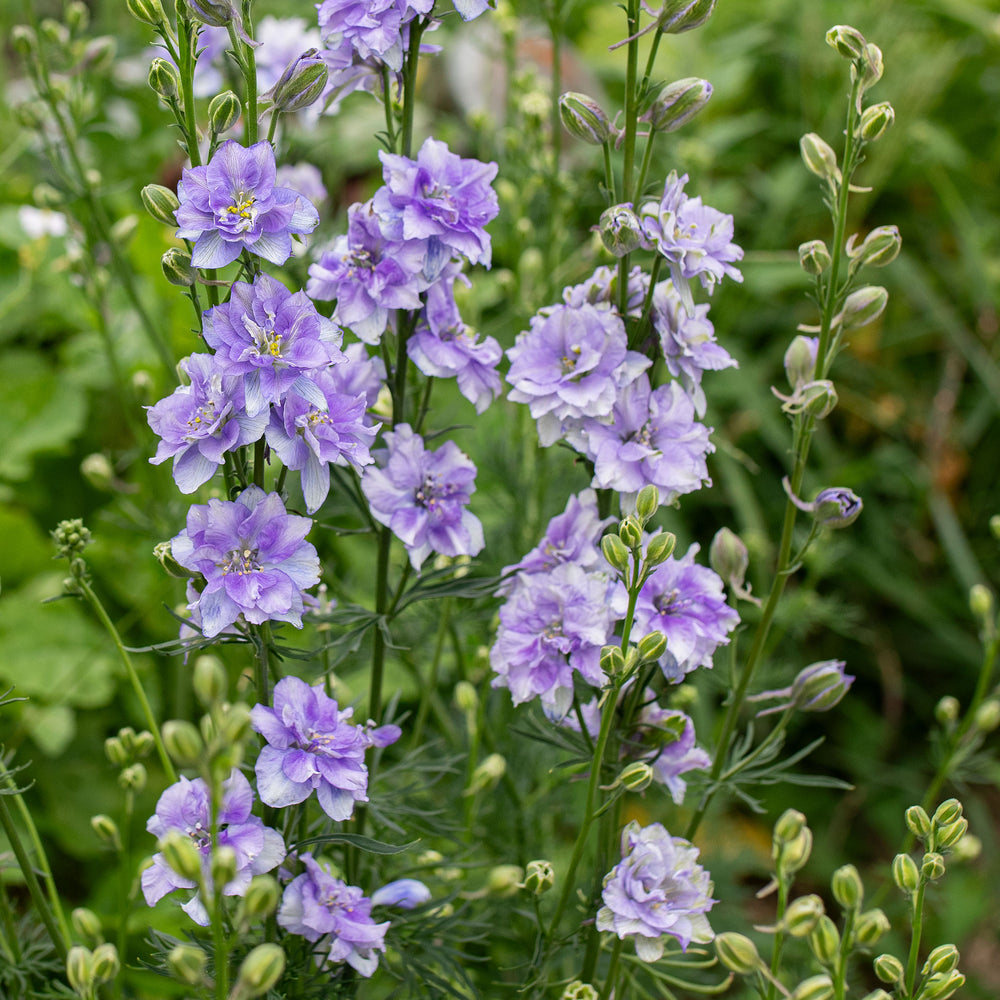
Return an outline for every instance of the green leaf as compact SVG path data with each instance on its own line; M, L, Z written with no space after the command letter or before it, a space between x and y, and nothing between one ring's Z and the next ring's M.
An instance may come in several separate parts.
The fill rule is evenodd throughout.
M415 840L403 845L392 845L362 835L346 833L335 833L300 841L295 844L295 850L307 845L329 843L344 843L353 846L366 853L381 855L394 855L402 853L412 848L418 844L420 840Z

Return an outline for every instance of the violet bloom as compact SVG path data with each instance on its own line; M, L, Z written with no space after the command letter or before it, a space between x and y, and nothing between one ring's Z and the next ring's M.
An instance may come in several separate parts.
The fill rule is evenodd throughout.
M293 165L283 165L277 168L276 177L276 182L278 186L288 187L300 193L312 203L323 203L328 195L327 189L323 183L321 171L313 164L306 162L300 162Z
M595 687L601 688L606 679L600 665L600 650L610 639L619 615L608 599L608 579L604 574L588 573L575 564L565 562L549 573L522 577L512 595L499 612L500 627L490 654L491 666L498 676L493 679L492 686L509 688L515 706L537 696L558 715L565 715L571 704L575 671Z
M289 676L278 682L273 691L273 709L257 703L251 711L251 726L267 740L255 764L258 793L264 803L277 809L305 801L315 790L321 808L332 819L342 821L351 818L356 802L366 802L368 773L364 760L365 751L372 746L387 746L399 738L401 732L397 726L386 726L373 731L351 723L353 708L340 710L336 701L325 694L321 687L312 687L297 677Z
M301 628L304 590L319 582L319 561L315 548L304 540L313 523L309 518L287 514L278 493L267 493L252 484L234 501L210 500L207 505L193 505L188 512L186 529L172 540L172 556L182 567L203 574L205 587L190 608L199 614L205 636L211 639L242 616L246 622L285 621Z
M325 406L319 407L300 396L291 394L272 412L266 435L268 444L287 468L301 472L302 491L308 513L313 514L323 504L328 494L330 481L329 464L353 468L357 472L373 461L369 449L378 430L366 420L366 401L362 394L350 396L339 393L329 370L317 372L312 379L323 396Z
M284 285L268 275L262 273L253 283L235 282L228 302L208 310L204 315L204 339L216 352L216 364L224 374L245 376L245 394L247 415L255 416L272 404L278 403L290 392L300 395L318 407L325 406L324 396L310 377L314 372L345 360L339 349L343 334L334 323L319 314L305 292L290 293Z
M421 308L420 292L427 287L421 273L424 261L424 247L418 242L400 242L387 239L382 229L380 218L374 213L371 202L351 206L348 213L348 234L338 238L309 269L308 294L318 300L337 300L336 319L368 344L377 344L386 328L390 309L417 310Z
M552 444L564 433L566 421L589 417L605 417L611 414L619 389L630 383L651 364L649 359L628 349L624 323L614 312L587 304L578 308L562 305L546 308L531 319L529 331L522 332L507 353L512 362L506 379L513 387L507 399L527 404L537 422L540 442L544 447Z
M654 287L651 316L652 326L658 337L667 368L671 375L678 378L694 404L696 414L700 417L705 416L706 400L701 384L704 371L737 367L737 362L716 342L714 327L708 318L709 306L697 304L690 315L685 308L670 279Z
M427 290L427 303L414 332L407 342L408 355L422 373L428 376L441 378L456 377L460 393L475 406L477 413L482 413L500 393L501 380L496 368L504 353L499 344L492 336L480 341L477 332L463 322L454 299L453 280L440 280Z
M366 409L373 407L385 382L386 372L384 363L379 356L370 357L362 343L351 343L343 349L346 363L333 366L327 373L336 391L341 394L350 396L361 395L365 397Z
M285 889L276 922L288 932L319 944L315 952L317 965L347 963L361 976L369 978L378 966L378 952L385 952L384 938L391 922L376 924L371 916L372 901L364 896L361 889L347 884L331 875L308 852L299 856L307 871L293 879Z
M670 503L679 495L695 491L709 480L705 456L715 450L709 439L710 429L694 421L694 404L676 381L652 389L644 372L620 392L607 423L598 419L588 419L569 429L566 436L572 446L593 460L595 468L592 486L632 495L650 483L657 486L665 503Z
M716 282L727 276L741 282L743 277L732 262L742 260L743 250L732 241L734 230L733 217L703 204L700 197L690 198L682 191L689 178L686 174L680 177L673 170L667 179L661 201L645 203L641 208L646 236L668 261L674 285L689 314L694 313L689 280L697 276L710 294Z
M431 551L450 556L479 554L484 545L481 521L465 508L475 488L476 466L450 441L433 451L426 450L422 438L407 424L398 424L394 431L382 435L388 447L375 453L378 465L366 467L362 476L361 487L370 504L373 517L388 527L405 545L413 568L417 570Z
M450 151L445 143L429 137L424 141L415 161L399 155L380 152L385 183L375 194L372 206L381 219L383 233L391 240L420 241L426 248L424 274L428 281L435 281L454 252L474 263L491 264L491 240L484 228L499 212L497 196L490 184L498 170L497 164L462 158Z
M222 785L222 798L218 816L217 845L232 847L236 855L236 875L222 890L226 896L243 896L253 876L273 870L285 858L285 847L281 835L252 814L253 795L249 781L235 768ZM159 798L155 813L147 822L146 830L160 840L171 830L177 830L190 837L200 855L205 880L211 885L211 797L206 782L201 778L190 780L182 776L178 782L168 787ZM196 883L181 876L169 866L161 853L155 853L152 866L142 871L141 886L146 903L151 906L166 895L178 889L197 889ZM196 923L206 927L210 921L204 904L197 893L181 907Z
M376 60L384 63L392 70L402 70L405 47L402 32L404 23L412 18L414 14L406 0L323 0L317 7L319 24L324 40L337 45L347 42L362 60ZM420 6L429 6L426 1Z
M189 494L208 481L224 462L226 453L255 442L262 436L268 417L266 411L252 418L245 412L243 380L232 376L224 377L211 355L195 354L181 361L179 367L191 380L189 384L180 386L168 397L147 408L147 419L151 429L161 438L151 464L159 464L172 457L174 479L181 493Z
M700 666L710 667L715 649L720 645L728 644L728 635L739 623L739 614L725 602L723 581L713 571L694 562L699 546L694 544L680 560L672 556L654 570L642 587L636 605L634 633L640 636L659 630L667 637L667 648L659 663L667 680L673 683L681 681L685 675Z
M614 932L621 940L634 938L638 959L653 963L662 957L667 939L675 938L685 952L691 942L702 944L710 942L715 936L705 915L714 904L711 894L713 885L708 872L695 861L700 851L684 839L672 837L659 822L643 828L634 820L623 829L621 840L622 861L605 877L602 897L605 904L597 913L597 930Z
M197 268L219 268L231 263L245 249L275 264L283 264L292 253L291 234L311 234L320 219L314 206L294 190L275 186L276 166L273 148L269 142L261 141L248 148L231 139L221 145L207 166L185 168L178 190L180 205L175 213L179 227L176 236L195 241L191 264Z

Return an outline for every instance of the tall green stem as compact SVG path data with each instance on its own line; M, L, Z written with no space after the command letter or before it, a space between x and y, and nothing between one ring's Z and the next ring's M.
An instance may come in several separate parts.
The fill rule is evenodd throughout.
M912 929L911 944L908 958L906 976L906 995L912 998L916 981L923 917L923 907L925 884L923 876L913 899L912 908Z

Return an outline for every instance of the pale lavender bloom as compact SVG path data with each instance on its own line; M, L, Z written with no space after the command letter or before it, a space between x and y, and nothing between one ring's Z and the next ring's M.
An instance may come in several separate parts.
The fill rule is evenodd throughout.
M467 21L476 18L488 9L492 9L493 3L489 0L452 0L453 6L463 19Z
M602 266L597 268L591 277L578 285L566 287L563 292L563 300L567 305L577 308L588 304L617 310L617 268ZM640 266L634 266L629 274L626 310L628 317L639 318L649 285L649 277Z
M234 282L229 302L208 310L204 315L203 333L205 341L216 351L216 363L222 374L245 376L245 399L247 414L255 416L272 404L278 403L291 391L320 407L326 405L323 396L310 377L316 371L345 360L339 349L343 333L332 321L320 315L305 292L290 293L284 285L268 275L262 274L252 283Z
M647 688L646 695L648 702L641 708L638 719L640 729L628 738L623 745L623 753L628 757L647 761L653 769L653 780L666 786L675 804L682 805L686 791L686 784L681 775L691 770L704 770L711 766L712 760L708 753L696 746L694 722L681 710L661 708L656 702L652 690Z
M701 666L710 667L715 649L729 642L728 635L739 623L739 614L725 602L723 581L710 569L696 564L694 559L700 547L694 543L680 559L670 557L653 571L643 586L636 604L634 632L640 636L659 630L667 637L667 648L659 662L667 680L673 683L681 681L686 674Z
M231 139L221 145L207 165L184 169L178 192L180 206L175 212L178 224L177 237L195 241L191 264L198 268L218 268L233 262L244 249L276 264L283 264L292 253L291 234L311 233L320 219L314 206L294 190L275 186L276 168L273 148L269 142L261 141L248 148Z
M705 371L738 366L736 360L716 342L714 327L708 318L709 306L695 305L693 313L688 313L670 279L654 287L651 316L653 330L657 333L667 368L671 375L678 378L693 402L698 417L705 416L706 398L700 382Z
M743 250L732 241L734 232L733 217L703 204L700 197L690 198L682 191L689 177L685 174L680 179L673 170L667 179L661 201L644 203L641 210L646 236L669 263L675 287L689 313L693 312L693 302L688 281L696 276L711 294L716 282L727 276L741 282L743 277L732 262L742 260Z
M385 382L386 374L384 362L378 356L370 357L362 343L352 343L343 348L343 352L346 359L346 363L335 366L327 371L337 392L349 396L364 395L367 409L373 407Z
M561 305L544 309L531 319L530 329L518 335L515 345L506 352L512 362L506 378L513 387L508 396L511 401L526 403L537 422L540 441L543 446L551 445L563 434L569 421L589 417L605 417L611 414L620 388L630 383L651 364L649 359L627 348L626 330L622 321L614 312L587 304L577 308Z
M323 0L317 7L319 24L324 40L338 46L346 41L362 60L376 60L385 64L392 70L398 71L402 69L405 42L402 34L404 25L415 15L406 0ZM420 12L427 13L434 2L429 4L424 0L420 6L429 8Z
M261 18L255 27L255 33L260 44L255 53L255 63L257 71L259 94L269 90L276 84L289 64L310 49L319 49L322 44L319 29L308 27L305 18L278 18L268 15ZM305 190L289 185L302 194L308 196Z
M374 195L373 204L387 239L399 241L419 241L427 247L423 273L429 282L436 280L454 252L474 263L491 264L491 240L484 228L499 212L497 196L490 184L499 169L496 163L484 163L452 153L444 142L427 137L414 160L380 151L385 183Z
M605 876L602 897L605 904L597 913L597 930L614 932L621 940L634 938L638 958L648 963L661 959L667 938L675 938L685 951L691 942L702 944L710 942L715 936L705 915L715 902L711 897L713 885L708 872L696 862L699 851L686 840L672 836L659 822L643 828L634 820L623 829L621 840L622 861Z
M217 845L232 847L236 855L236 875L222 890L226 896L243 896L253 876L273 870L285 858L285 847L281 835L252 814L253 794L248 779L237 769L222 783L222 798L218 815ZM168 787L159 798L155 813L147 822L146 830L160 840L173 829L189 836L200 854L204 878L211 886L211 795L203 778L190 780L182 776L176 783ZM142 871L141 886L146 903L151 906L175 889L197 889L196 882L183 878L169 866L161 853L155 853L152 866ZM206 927L210 921L204 903L196 893L181 908L197 923Z
M179 367L191 380L189 384L180 386L168 397L147 408L147 421L160 440L155 457L149 459L153 465L173 458L173 476L179 490L188 495L208 481L224 462L226 453L255 442L263 435L269 417L266 411L252 417L245 413L243 379L223 376L211 355L195 354L181 361Z
M335 315L338 322L349 328L366 343L377 344L386 328L390 309L416 310L421 308L420 293L428 286L422 275L425 248L418 242L399 242L388 239L370 202L350 206L348 214L348 234L337 238L332 246L309 268L308 295L319 300L337 299Z
M364 59L356 51L349 37L335 35L325 39L327 48L320 53L329 70L328 80L319 105L325 113L332 114L338 112L342 101L350 94L359 91L367 92L385 99L383 72L384 63L374 56ZM401 95L403 72L390 70L390 89L397 96ZM404 28L404 39L409 29ZM421 53L426 48L421 44Z
M265 805L280 808L303 802L315 791L321 808L333 820L344 821L351 817L356 802L367 802L368 771L364 761L365 751L372 746L387 746L399 738L401 732L397 726L386 726L374 731L351 723L353 708L339 709L337 702L325 694L321 687L312 687L297 677L289 676L278 682L273 691L273 709L259 703L250 711L252 728L264 737L266 744L261 750L255 765L258 793Z
M373 517L388 527L405 545L413 568L418 570L426 557L433 551L449 556L476 555L483 549L484 541L481 521L466 508L475 487L476 466L450 441L433 451L426 450L422 438L407 424L398 424L394 431L383 434L388 449L375 452L378 465L366 467L362 476L361 487L370 504Z
M401 879L389 883L381 887L372 894L371 901L373 905L393 906L404 909L414 909L431 898L431 892L425 884L415 879Z
M207 505L194 505L189 509L186 528L171 541L172 556L182 567L202 574L206 583L196 602L188 606L200 615L205 637L213 637L242 617L255 625L271 620L286 621L300 628L304 590L319 582L319 561L315 548L304 540L313 523L309 518L288 514L277 492L268 494L252 484L234 501L210 500Z
M647 376L643 373L621 391L607 420L587 419L569 428L566 435L569 443L594 461L595 471L591 486L633 495L649 483L657 486L665 503L670 503L679 495L693 492L709 481L706 456L715 450L709 439L710 429L694 421L694 404L676 381L651 390Z
M504 353L493 336L480 341L477 332L463 322L454 299L453 290L454 279L438 281L428 289L426 306L407 344L408 355L423 374L439 378L456 377L460 393L475 406L477 413L482 413L500 393L501 380L496 368Z
M562 716L568 711L572 698L574 672L595 687L601 688L606 679L600 665L600 652L613 633L619 612L608 599L608 577L600 573L589 573L573 563L563 563L548 573L523 576L509 599L499 611L500 627L490 654L491 667L496 673L491 686L509 688L515 705L539 696L545 705Z
M328 465L333 464L352 468L358 471L373 461L369 450L378 430L366 418L366 403L364 395L346 395L339 392L331 372L336 369L328 369L313 374L313 381L325 400L324 406L320 407L298 395L291 394L271 412L271 419L266 431L267 442L287 468L300 471L303 493L307 512L311 514L318 510L328 495L330 481Z
M613 518L600 519L598 513L596 492L592 489L588 489L570 497L563 512L549 520L542 541L518 563L503 567L502 576L518 573L507 579L495 593L500 596L508 595L522 575L549 573L561 564L572 563L587 571L602 570L606 566L599 545L603 529Z
M285 889L276 922L287 931L319 944L316 950L316 965L346 962L361 976L369 978L378 966L378 952L385 952L384 938L391 922L376 924L371 916L372 901L364 896L361 889L347 884L331 875L308 852L299 856L307 871L293 879Z
M307 162L300 162L293 165L283 165L278 167L276 173L276 185L293 189L314 204L322 203L326 200L328 193L323 183L321 171L314 165Z

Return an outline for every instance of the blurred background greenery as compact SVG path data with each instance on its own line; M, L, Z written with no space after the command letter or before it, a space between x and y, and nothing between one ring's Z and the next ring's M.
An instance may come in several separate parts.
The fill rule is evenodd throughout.
M715 483L663 518L681 542L707 544L723 523L738 531L749 545L755 592L765 591L782 509L789 427L768 387L783 388L782 355L798 324L816 319L794 249L805 240L830 236L817 181L801 165L797 139L812 130L838 148L847 97L846 65L823 41L828 26L851 23L883 49L886 72L873 97L893 103L897 121L862 166L849 232L896 224L904 241L899 259L872 279L890 291L889 307L878 323L854 334L834 370L841 401L814 447L806 493L841 484L864 496L864 514L849 530L824 539L788 591L761 686L778 686L804 664L834 656L846 660L858 683L834 713L806 717L792 745L827 736L807 766L854 784L851 793L787 787L767 790L770 813L792 804L808 815L817 839L811 874L819 891L836 865L854 860L876 884L901 842L903 809L921 799L935 765L935 706L944 694L969 701L982 655L967 599L971 584L998 585L998 550L987 523L1000 509L1000 344L997 309L1000 263L1000 7L985 0L724 0L706 27L662 42L655 77L705 76L716 88L706 112L659 145L651 178L687 171L689 192L736 217L736 240L745 248L744 283L717 288L710 313L720 341L741 364L705 380L717 450L710 466ZM116 810L119 793L102 751L104 737L141 719L106 635L73 601L41 602L60 593L63 572L52 560L48 533L61 518L81 516L97 539L89 551L97 587L130 646L148 646L174 638L183 588L152 559L152 546L181 530L188 502L175 491L168 467L148 465L156 445L139 409L171 391L176 375L159 361L125 289L71 223L69 236L35 235L22 207L57 201L38 185L62 186L17 106L29 97L23 66L8 41L0 68L0 371L0 684L30 698L0 721L0 741L31 767L32 799L69 902L105 906L113 877L88 818ZM467 319L509 347L532 313L606 260L589 232L601 208L599 155L562 135L563 172L553 185L544 175L552 52L537 0L520 0L516 76L500 87L502 42L489 16L457 32L449 22L436 38L446 50L424 64L420 136L432 132L466 154L500 161L501 216L493 226L494 269L476 275L463 304ZM137 194L144 183L175 183L183 157L146 81L151 39L118 2L93 0L92 32L116 38L117 59L89 73L82 150L120 237L135 228L126 248L141 299L178 358L196 349L190 305L160 275L159 257L174 242L169 230L144 214ZM537 452L527 415L502 401L478 419L461 399L442 390L431 423L448 427L481 469L473 506L486 524L487 546L478 573L495 573L534 545L545 522L588 477L567 451ZM948 874L931 938L959 944L972 998L1000 993L997 885L1000 770L985 752L953 786L984 849L979 859ZM317 242L341 232L347 206L377 187L379 106L359 94L335 117L288 130L286 162L315 162L330 192ZM769 821L733 804L702 835L717 883L717 930L761 914L753 898L766 866ZM610 0L582 0L564 7L563 89L587 90L614 109L625 61L606 47L623 36L621 10ZM446 727L456 677L478 680L497 734L515 720L505 692L489 696L484 656L497 603L484 601L461 613L438 679L434 724ZM319 533L331 591L339 600L366 601L365 540ZM192 713L186 666L178 657L144 652L137 659L164 719ZM393 674L403 709L414 705L420 665L403 653ZM402 625L411 651L435 640L437 619L418 610ZM342 699L363 693L365 657L350 655L338 667ZM701 694L694 715L706 721L725 680L719 669L694 678ZM258 12L311 18L310 2L261 2ZM500 809L483 824L500 860L508 827ZM0 10L3 39L28 11L13 1ZM26 0L34 17L62 16L54 0ZM154 773L138 815L149 815L162 785ZM304 283L307 260L289 261L290 280ZM323 516L349 516L349 504L333 498ZM86 292L95 282L108 284L102 309ZM536 819L543 843L559 825ZM153 848L140 832L136 858Z

